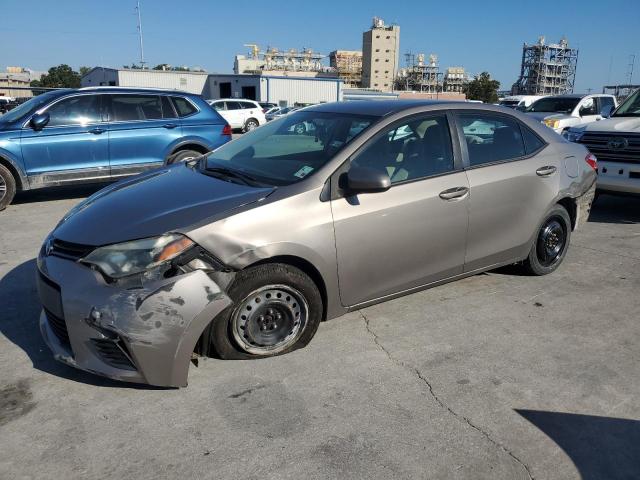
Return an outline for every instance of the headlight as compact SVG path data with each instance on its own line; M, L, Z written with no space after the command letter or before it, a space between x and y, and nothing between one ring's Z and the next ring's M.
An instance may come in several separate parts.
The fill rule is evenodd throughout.
M564 132L563 130L562 136L567 140L571 142L577 142L582 138L583 134L583 132L578 132L569 130L565 130Z
M87 264L96 266L105 274L113 278L119 278L143 272L170 260L176 257L192 246L194 242L180 234L169 234L158 237L150 238L101 247L93 251L80 261Z
M543 122L544 124L553 129L559 128L560 122L559 120L551 119L545 119Z

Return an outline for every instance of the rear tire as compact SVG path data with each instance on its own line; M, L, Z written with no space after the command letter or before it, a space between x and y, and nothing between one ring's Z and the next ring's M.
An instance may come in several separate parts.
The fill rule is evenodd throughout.
M221 359L256 359L281 355L306 346L315 334L323 315L323 303L317 287L310 277L297 268L288 265L275 263L256 266L239 272L227 292L234 304L213 319L210 341L214 351Z
M248 132L253 130L258 127L259 127L259 122L255 119L251 118L250 117L245 124L244 128L244 132Z
M539 229L530 251L529 255L524 262L524 267L527 272L532 275L545 275L551 273L557 269L564 259L570 242L571 232L571 219L566 209L560 205L555 205L547 214Z
M4 210L11 202L15 196L16 190L16 183L15 179L12 174L5 166L0 164L0 211Z
M183 162L202 156L200 152L192 150L183 150L177 152L169 157L166 162L167 165L171 164Z

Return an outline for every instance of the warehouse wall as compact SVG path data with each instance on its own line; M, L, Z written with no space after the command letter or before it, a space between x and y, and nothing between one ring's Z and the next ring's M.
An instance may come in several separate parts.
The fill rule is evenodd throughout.
M142 71L130 70L119 70L119 86L126 87L148 87L170 89L180 90L201 95L202 94L208 75L204 73L186 72L171 72L146 70Z
M107 68L98 68L93 69L81 78L81 87L110 86L118 86L118 70Z
M285 102L289 105L297 103L314 103L342 101L342 82L334 80L305 79L274 77L266 77L262 79L262 86L261 90L264 101L281 104Z

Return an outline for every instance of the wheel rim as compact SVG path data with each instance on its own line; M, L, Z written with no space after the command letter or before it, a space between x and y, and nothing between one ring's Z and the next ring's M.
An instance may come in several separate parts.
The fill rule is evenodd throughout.
M7 186L5 181L3 177L1 175L0 178L0 201L2 201L6 195L7 190Z
M232 320L232 329L234 338L240 348L249 353L256 354L272 354L282 351L291 346L298 340L306 327L308 316L308 305L303 295L297 290L291 287L283 285L268 285L252 292L234 310Z
M538 236L536 254L541 265L547 267L551 266L560 259L564 251L566 244L566 228L563 221L556 217L552 217L543 225Z
M251 121L247 123L246 130L249 131L250 131L256 128L257 126L255 122Z

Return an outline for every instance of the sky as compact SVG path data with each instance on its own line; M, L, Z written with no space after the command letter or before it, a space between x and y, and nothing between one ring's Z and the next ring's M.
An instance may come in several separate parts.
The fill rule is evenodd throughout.
M361 50L362 32L370 27L373 15L400 26L400 65L404 65L404 52L438 54L441 71L450 66L464 66L472 75L486 70L501 83L501 89L509 89L519 75L523 42L534 43L541 34L552 44L566 36L571 47L580 48L575 92L600 91L604 84L627 83L630 55L635 55L634 83L640 83L640 0L529 1L456 1L305 0L299 1L141 0L145 59L150 66L162 63L201 67L210 72L227 73L232 72L234 56L249 51L243 44L252 43L284 49L306 47L325 54L335 49ZM64 62L77 69L81 66L106 66L117 67L139 61L140 55L136 25L135 0L0 0L0 69L17 65L41 71Z

